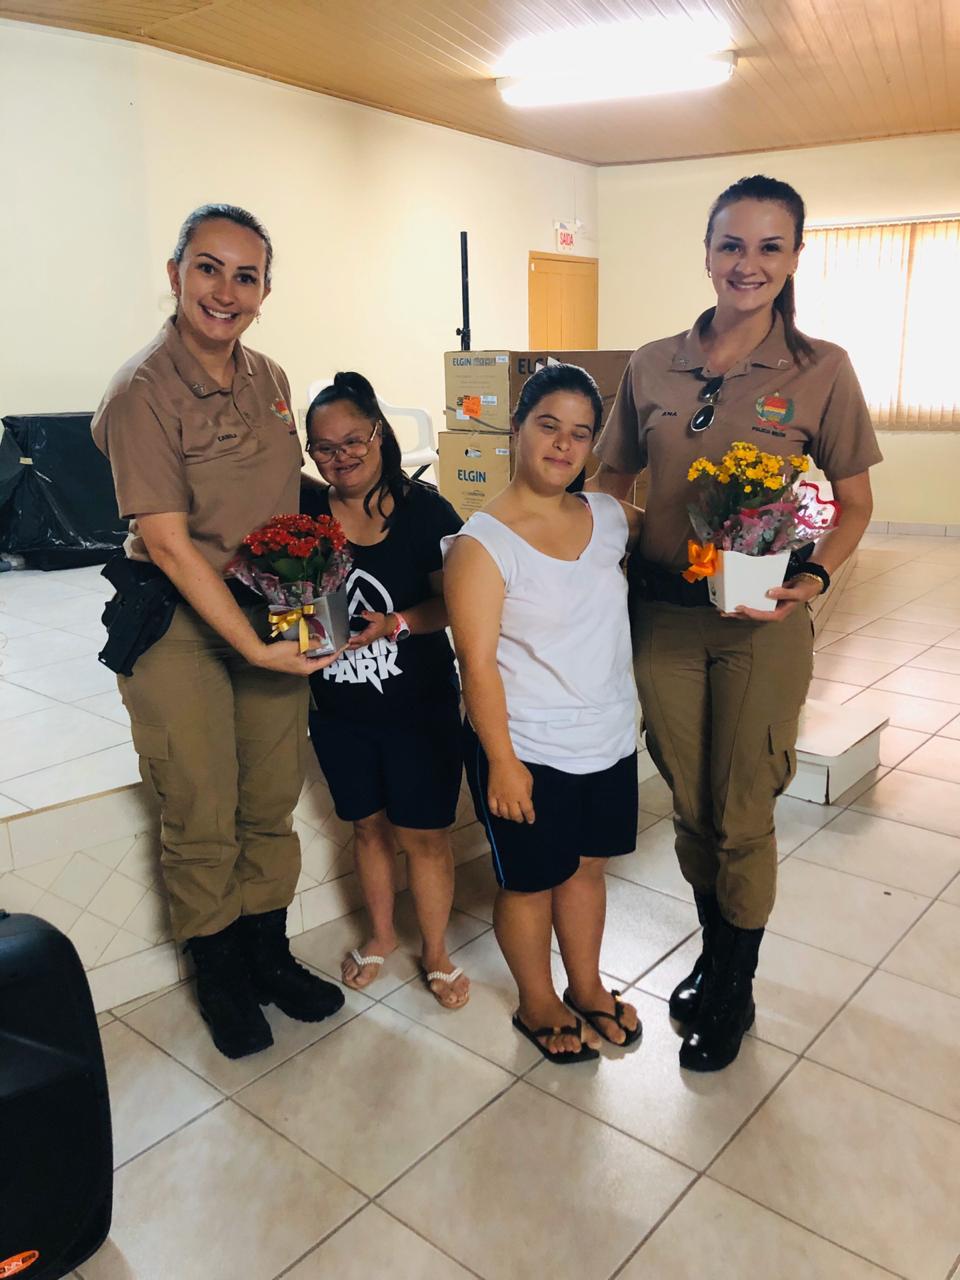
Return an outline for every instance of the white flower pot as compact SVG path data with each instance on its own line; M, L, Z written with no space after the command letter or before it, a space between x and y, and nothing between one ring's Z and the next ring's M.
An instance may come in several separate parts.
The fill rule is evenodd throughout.
M758 556L750 556L740 553L720 550L718 554L718 568L716 573L707 579L711 602L722 612L732 612L741 606L770 612L777 603L766 596L768 590L782 585L790 556L789 552Z

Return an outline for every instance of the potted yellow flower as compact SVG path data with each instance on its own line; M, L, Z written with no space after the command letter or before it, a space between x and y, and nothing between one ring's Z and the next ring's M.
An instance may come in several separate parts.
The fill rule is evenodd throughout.
M837 503L821 499L817 485L799 481L810 465L807 455L779 456L762 452L753 443L735 442L717 463L701 456L691 465L687 479L697 486L696 498L688 507L691 523L700 542L691 539L687 547L691 563L683 576L688 582L707 579L711 601L721 612L733 612L740 606L762 610L774 608L765 592L782 584L792 550L816 540L835 524L840 510Z

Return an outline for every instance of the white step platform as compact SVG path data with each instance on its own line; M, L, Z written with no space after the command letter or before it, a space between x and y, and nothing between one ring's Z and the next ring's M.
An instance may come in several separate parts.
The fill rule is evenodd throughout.
M804 800L822 804L830 804L880 765L880 734L890 721L872 711L809 699L802 710L797 745L797 773L785 794Z

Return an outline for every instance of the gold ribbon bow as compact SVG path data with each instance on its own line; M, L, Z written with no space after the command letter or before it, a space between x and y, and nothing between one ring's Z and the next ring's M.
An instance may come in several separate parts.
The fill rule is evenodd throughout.
M315 615L315 606L311 604L305 604L280 615L271 615L271 638L275 638L294 625L298 626L299 653L304 653L310 646L311 642L306 617Z
M687 582L692 583L713 576L718 570L718 556L716 547L712 544L700 544L692 540L688 540L688 556L690 560L690 567L681 575Z

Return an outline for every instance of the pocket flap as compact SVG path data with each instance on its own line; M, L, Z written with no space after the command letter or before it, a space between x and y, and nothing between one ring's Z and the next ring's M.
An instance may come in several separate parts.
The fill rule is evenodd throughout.
M165 761L169 759L168 730L162 726L150 725L132 719L131 724L133 745L138 755L146 757Z
M798 717L789 719L772 724L769 728L769 749L772 754L791 751L795 747L799 724Z

